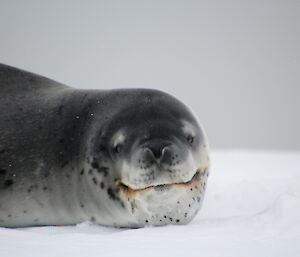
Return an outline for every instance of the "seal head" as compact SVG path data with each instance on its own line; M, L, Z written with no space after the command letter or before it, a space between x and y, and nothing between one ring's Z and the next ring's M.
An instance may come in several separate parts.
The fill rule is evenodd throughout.
M95 136L87 156L93 156L91 163L91 169L96 169L101 176L95 180L104 181L102 186L110 185L107 190L108 196L115 203L108 207L111 210L105 218L93 216L95 220L110 220L115 226L128 227L138 227L147 225L186 224L195 216L200 208L204 194L208 172L208 149L205 134L194 116L186 106L173 97L160 91L143 89L136 90L132 89L130 93L134 96L134 101L123 103L121 106L100 130L94 132Z

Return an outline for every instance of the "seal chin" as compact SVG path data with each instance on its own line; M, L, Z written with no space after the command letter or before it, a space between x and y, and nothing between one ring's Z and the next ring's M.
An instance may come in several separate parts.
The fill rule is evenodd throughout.
M127 211L127 220L120 222L119 226L132 227L141 227L150 225L157 226L172 224L186 224L192 220L199 210L201 206L206 185L206 181L208 174L208 167L203 167L196 170L188 181L182 182L177 182L166 184L156 184L138 188L132 188L120 180L116 181L116 187L118 187L120 199L124 202L124 207Z

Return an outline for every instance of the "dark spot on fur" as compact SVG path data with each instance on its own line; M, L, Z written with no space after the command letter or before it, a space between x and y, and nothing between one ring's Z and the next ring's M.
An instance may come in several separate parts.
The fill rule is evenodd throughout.
M101 144L98 148L97 146L96 152L102 152L106 150L106 147L102 145Z
M10 218L13 216L10 214L9 213L7 217Z
M63 106L61 104L58 108L57 112L60 116L61 115L63 110Z
M99 173L103 173L105 177L109 174L108 173L109 168L107 167L100 167L97 169Z
M131 204L131 212L134 213L135 209L135 207L132 201Z
M188 212L184 213L184 217L187 217L188 213L186 213Z
M4 185L5 188L7 188L13 185L14 183L15 182L11 179L7 179L9 180L5 180Z
M97 185L98 182L96 178L94 177L93 176L92 180L95 185Z
M49 171L45 171L44 176L46 178L50 175Z
M173 219L173 218L169 217L169 218L172 223Z
M194 191L192 190L194 189L190 188L191 191Z
M48 189L48 187L46 185L44 188L43 186L43 191L47 191Z
M92 168L96 169L100 168L99 167L98 163L94 160L91 164Z
M164 216L165 220L167 217L168 216Z
M179 223L181 221L178 219L176 219L176 222Z
M27 212L27 210L24 210L23 213L26 214Z
M84 169L82 169L80 173L80 175L83 175L84 173Z
M102 190L105 186L103 182L101 182L100 185L100 186Z
M90 174L88 175L91 175L93 171L91 168L88 173Z
M95 217L93 215L90 219L91 222L95 222Z
M197 197L197 202L200 202L201 198L199 197Z
M64 143L65 141L64 137L63 139L62 137L60 140L59 138L59 143Z
M147 223L150 221L146 220L144 221Z
M84 208L84 204L81 204L80 207L83 208Z
M0 169L0 176L5 176L6 174L6 170L4 169Z
M38 189L38 185L32 185L28 188L27 192L29 193L34 189Z
M189 204L188 206L190 209L191 205L191 204Z
M0 149L0 154L6 153L4 152L7 150L3 149Z
M114 192L111 188L108 188L107 190L108 196L109 194L110 199L115 200L117 200L117 198Z

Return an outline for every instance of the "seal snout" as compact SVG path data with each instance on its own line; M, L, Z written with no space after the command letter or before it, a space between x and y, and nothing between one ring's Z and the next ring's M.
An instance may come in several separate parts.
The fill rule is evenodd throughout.
M149 142L148 143L144 145L144 149L148 152L149 152L149 155L153 155L151 156L155 158L155 159L159 159L165 157L166 153L166 150L169 150L170 148L171 143L160 140L157 140Z
M171 159L172 156L174 151L173 151L171 143L159 140L155 140L157 141L152 141L144 145L143 150L144 148L144 151L143 158L147 161L151 163L170 163Z

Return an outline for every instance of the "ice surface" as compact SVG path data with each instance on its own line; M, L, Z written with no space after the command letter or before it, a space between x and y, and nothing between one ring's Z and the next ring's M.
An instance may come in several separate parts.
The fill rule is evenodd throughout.
M0 256L17 257L40 257L53 256L57 257L110 256L155 256L160 257L193 256L222 257L229 256L248 257L269 256L300 256L300 153L294 152L233 151L217 151L212 154L212 162L211 173L209 178L207 192L202 209L196 218L188 225L183 226L149 227L142 229L121 229L102 227L86 222L76 226L60 227L43 227L15 229L0 228Z

